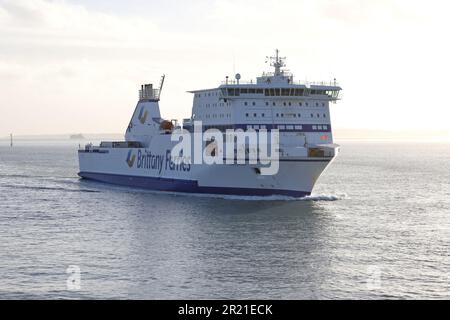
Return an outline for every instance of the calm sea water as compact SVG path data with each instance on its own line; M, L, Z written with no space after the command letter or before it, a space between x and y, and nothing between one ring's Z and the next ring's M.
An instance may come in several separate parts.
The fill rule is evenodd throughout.
M140 299L229 298L318 299L337 298L450 298L450 144L398 143L365 143L343 142L341 155L319 180L313 197L306 200L256 200L228 199L162 194L80 180L77 176L77 142L23 141L11 149L4 143L0 146L0 298L45 298L133 298ZM80 289L67 285L67 268L73 264L80 269Z

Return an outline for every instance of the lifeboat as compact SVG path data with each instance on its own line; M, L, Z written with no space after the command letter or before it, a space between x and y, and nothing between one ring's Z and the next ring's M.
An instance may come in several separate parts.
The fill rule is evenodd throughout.
M174 125L171 121L165 120L163 120L160 125L161 130L168 131L172 131L174 127Z

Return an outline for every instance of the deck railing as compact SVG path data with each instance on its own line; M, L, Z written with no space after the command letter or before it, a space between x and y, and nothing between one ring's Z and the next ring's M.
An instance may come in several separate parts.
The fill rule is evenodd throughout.
M312 86L327 86L338 87L339 83L338 82L334 80L328 81L309 81L305 80L303 81L292 81L288 84L291 85L303 85L307 87ZM224 85L256 85L261 86L261 84L259 84L255 81L251 80L230 80L226 81L222 81L221 84ZM268 84L264 83L263 86L273 86L273 84L269 83Z
M160 96L160 90L158 89L145 89L143 90L139 90L139 100L159 100Z

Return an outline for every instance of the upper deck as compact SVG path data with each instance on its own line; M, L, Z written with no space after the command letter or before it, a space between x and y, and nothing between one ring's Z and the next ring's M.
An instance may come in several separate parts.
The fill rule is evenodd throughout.
M238 73L233 81L228 78L217 87L207 89L190 91L194 96L191 117L183 120L183 128L192 132L195 121L202 122L202 130L215 129L222 131L230 129L277 130L283 135L283 143L287 143L289 135L296 136L294 144L302 145L302 138L310 144L332 144L330 104L340 99L341 88L335 79L325 82L295 81L293 75L287 71L281 69L284 65L283 58L278 58L278 52L272 64L275 68L274 72L264 73L253 81L243 81Z
M306 98L310 97L317 98L324 98L331 101L336 101L340 99L341 88L335 83L325 84L297 83L279 84L275 83L262 85L257 83L250 82L246 83L229 82L223 84L217 88L189 91L191 93L198 94L219 89L221 94L220 98L228 98L230 99L240 97L265 98L284 97L301 97Z
M215 88L189 91L191 93L197 94L220 90L222 99L227 98L231 99L242 96L256 98L273 97L310 97L326 99L332 101L340 100L340 92L342 89L335 79L328 82L324 81L320 82L298 81L294 81L293 75L285 70L280 69L284 66L284 58L279 58L277 49L276 57L271 57L274 61L271 65L275 67L275 72L264 73L254 81L241 81L241 75L237 73L234 80L227 78L223 81L219 87Z

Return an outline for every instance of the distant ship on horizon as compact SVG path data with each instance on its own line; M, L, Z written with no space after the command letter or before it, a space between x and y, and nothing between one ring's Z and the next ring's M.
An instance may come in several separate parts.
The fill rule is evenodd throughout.
M84 140L85 138L81 133L79 134L74 134L70 135L70 139L73 140Z

